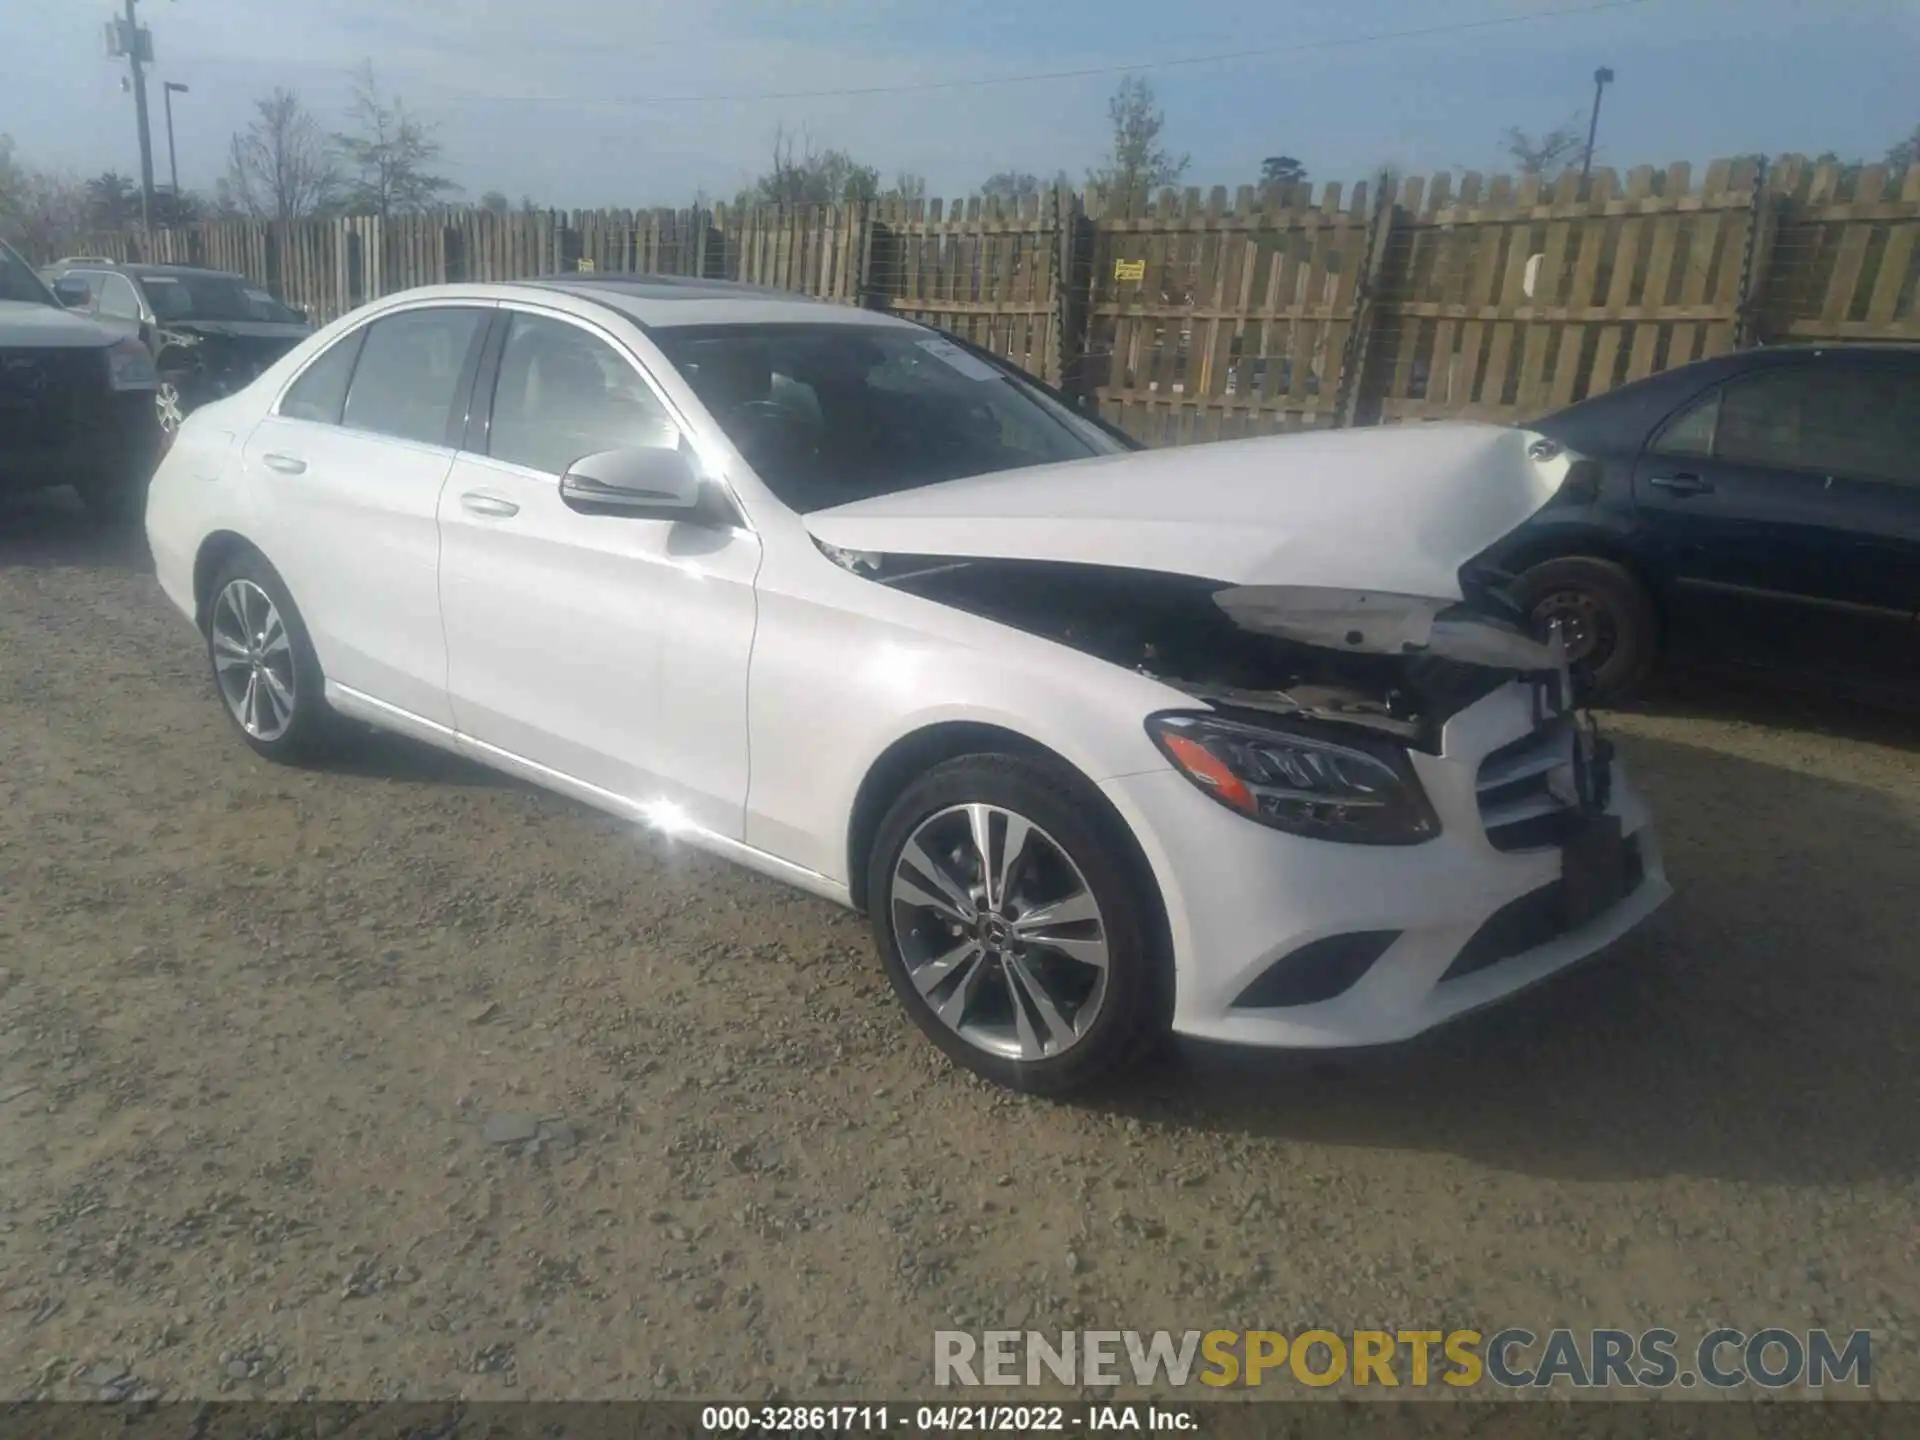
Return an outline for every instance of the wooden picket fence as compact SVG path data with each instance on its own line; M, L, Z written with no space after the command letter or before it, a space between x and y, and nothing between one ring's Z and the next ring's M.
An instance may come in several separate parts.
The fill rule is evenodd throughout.
M575 272L676 274L746 281L896 312L955 332L1054 382L1151 444L1180 443L1276 431L1461 416L1521 420L1669 367L1756 343L1920 341L1920 169L1820 165L1792 156L1713 161L1697 180L1687 164L1546 180L1465 173L1344 187L1165 191L1152 199L1051 193L1022 200L892 201L801 209L621 210L495 214L473 210L391 218L353 217L277 226L244 221L93 238L86 253L227 268L266 283L322 321L412 285Z

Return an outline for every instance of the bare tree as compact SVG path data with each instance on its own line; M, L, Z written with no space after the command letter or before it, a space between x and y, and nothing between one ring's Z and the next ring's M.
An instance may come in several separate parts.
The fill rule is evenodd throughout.
M836 148L817 152L804 130L797 137L781 125L773 136L771 168L738 195L739 205L772 205L786 208L871 200L881 192L878 168L858 162L847 152Z
M1521 175L1535 176L1551 174L1565 167L1584 150L1584 116L1577 113L1561 125L1536 137L1516 127L1510 127L1503 133L1503 147Z
M1020 201L1039 193L1043 185L1038 176L1031 172L1008 170L990 175L981 185L981 192L984 196Z
M910 201L924 200L926 196L927 184L925 177L916 172L904 171L897 172L893 183L884 193L886 197Z
M407 111L401 98L385 96L380 88L370 59L355 73L351 114L356 129L333 137L340 154L354 175L347 201L356 212L385 217L429 209L462 188L429 168L438 163L444 151L432 125Z
M1920 124L1917 124L1905 138L1888 149L1883 163L1896 172L1920 163Z
M255 101L255 116L245 131L232 135L227 175L217 186L216 208L240 211L254 219L288 222L305 218L328 208L339 195L339 174L320 126L293 90L279 87Z
M108 171L84 182L89 209L88 220L93 229L111 231L131 227L141 216L140 195L132 180L114 171Z
M1176 157L1158 142L1165 125L1165 113L1157 107L1151 82L1140 76L1124 77L1108 105L1113 131L1112 149L1105 165L1089 173L1089 185L1114 198L1146 193L1158 187L1175 184L1185 173L1191 160L1187 154Z
M982 195L1020 202L1050 190L1075 189L1075 182L1064 170L1058 171L1052 180L1044 180L1033 172L1009 170L994 173L980 186Z
M83 185L76 178L20 163L11 138L0 133L0 238L5 238L30 257L51 259L74 248L88 228L88 199Z

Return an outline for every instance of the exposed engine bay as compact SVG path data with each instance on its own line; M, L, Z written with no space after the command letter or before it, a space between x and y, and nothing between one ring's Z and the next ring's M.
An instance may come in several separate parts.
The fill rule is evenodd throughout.
M1528 637L1499 607L1498 589L1480 586L1470 603L1311 588L1232 586L1197 577L1064 562L907 556L849 552L822 544L825 553L856 574L1057 642L1162 681L1222 710L1255 720L1263 714L1369 729L1433 753L1445 720L1517 676L1553 676L1561 670L1558 647Z
M169 322L155 332L156 364L163 378L176 386L184 405L195 406L238 392L303 339L308 332L304 326L252 325L244 326L214 322Z

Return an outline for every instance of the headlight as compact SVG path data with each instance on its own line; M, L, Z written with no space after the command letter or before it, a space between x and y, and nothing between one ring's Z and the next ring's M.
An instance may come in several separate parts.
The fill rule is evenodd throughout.
M152 356L144 344L133 338L124 338L114 343L107 351L110 387L117 391L155 389L158 384L158 377Z
M1248 725L1207 714L1169 713L1148 717L1147 732L1182 774L1217 802L1265 825L1310 838L1356 844L1413 845L1438 835L1441 827L1403 750L1382 745L1378 752L1274 727Z

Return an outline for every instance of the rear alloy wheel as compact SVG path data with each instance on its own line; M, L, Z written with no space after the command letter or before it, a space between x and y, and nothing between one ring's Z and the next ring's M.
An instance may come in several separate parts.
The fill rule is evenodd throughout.
M210 670L223 707L250 747L263 756L280 763L299 763L326 751L337 734L336 718L324 700L324 679L303 624L277 574L259 556L248 554L229 562L215 582L205 619Z
M1626 697L1643 682L1652 667L1658 647L1658 617L1651 597L1633 574L1615 562L1588 556L1566 556L1544 561L1521 574L1514 586L1515 596L1540 634L1548 634L1557 626L1565 644L1577 698L1583 703L1608 703Z
M937 766L900 798L883 823L868 880L874 932L894 988L923 1030L955 1061L1013 1090L1058 1094L1079 1088L1131 1061L1164 1026L1164 971L1152 919L1141 904L1133 860L1063 766L1023 757L972 756Z

